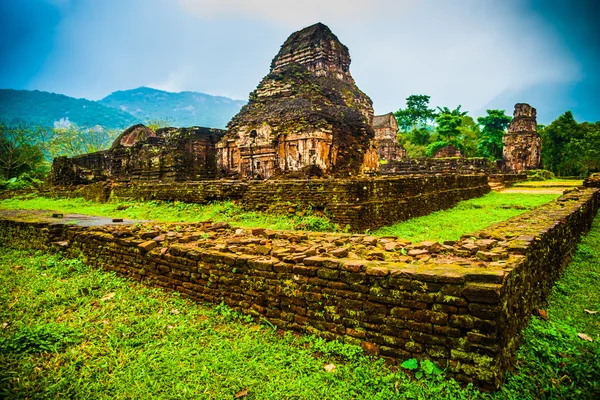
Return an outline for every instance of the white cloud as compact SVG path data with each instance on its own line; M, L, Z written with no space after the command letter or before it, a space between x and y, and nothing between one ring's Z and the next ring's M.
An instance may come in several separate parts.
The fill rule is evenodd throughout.
M373 99L376 112L381 113L395 110L403 106L405 97L417 93L431 95L433 105L454 107L460 103L465 110L476 111L503 92L546 84L576 81L581 74L580 67L558 31L521 1L444 0L179 0L105 0L84 2L81 7L68 7L56 34L57 39L51 56L38 76L30 82L30 87L99 99L111 91L144 85L170 91L192 90L244 99L268 71L270 61L287 36L299 29L320 21L328 25L344 44L349 47L352 58L351 71L359 87ZM70 0L45 0L68 6Z
M529 12L517 1L489 2L478 0L399 0L356 0L352 1L302 0L178 0L183 9L204 20L242 18L269 22L286 28L289 33L319 21L329 25L343 43L349 46L353 61L351 69L359 87L372 97L377 112L387 112L402 106L407 95L423 92L432 96L432 103L450 106L462 104L465 109L476 110L503 91L550 82L562 82L577 79L580 73L579 67L561 40L560 34L536 15Z
M179 92L189 90L190 83L193 82L194 78L193 72L191 68L185 67L179 67L178 69L169 73L166 79L159 81L152 82L146 85L147 86L153 88L170 92Z
M410 6L415 1L403 0L392 1L388 0L349 0L343 1L337 0L225 0L179 0L180 5L185 9L203 18L226 18L234 16L241 16L260 19L283 24L311 24L316 22L320 19L325 19L330 22L354 22L375 16L381 11L377 7L382 5L399 4Z

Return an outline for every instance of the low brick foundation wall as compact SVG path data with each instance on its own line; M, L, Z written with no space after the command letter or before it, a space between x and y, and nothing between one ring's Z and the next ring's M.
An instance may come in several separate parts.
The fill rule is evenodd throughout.
M505 187L509 187L519 182L525 181L528 179L527 174L524 172L518 174L512 173L514 174L490 174L488 177L490 183L500 183Z
M324 212L343 228L347 226L352 231L358 232L383 226L451 207L460 201L482 196L490 191L486 176L482 174L463 175L449 174L445 175L427 175L348 179L241 181L211 180L198 182L133 184L117 183L100 183L70 188L54 187L42 193L47 196L82 197L97 201L105 201L109 199L130 200L158 200L179 201L204 204L213 201L232 200L237 201L247 210L286 212L310 208Z
M389 161L380 166L380 174L385 175L423 174L446 173L475 174L480 173L484 173L488 174L494 172L496 168L495 164L490 160L482 158L449 157L451 158L426 158L414 159L406 158L398 160Z
M266 318L278 327L360 345L369 353L397 361L413 357L430 359L459 380L488 388L498 387L503 382L505 369L513 362L521 331L547 296L553 284L565 267L581 235L588 230L600 203L600 190L582 188L530 212L465 236L456 243L423 242L415 244L393 237L380 238L360 235L236 229L222 223L82 227L42 218L37 222L28 222L16 212L0 212L0 240L7 246L53 250L61 249L71 255L81 255L88 264L124 275L151 285L177 291L195 300L226 304L239 311Z
M593 174L592 174L584 180L583 185L583 186L588 187L593 187L600 188L600 173L595 173Z

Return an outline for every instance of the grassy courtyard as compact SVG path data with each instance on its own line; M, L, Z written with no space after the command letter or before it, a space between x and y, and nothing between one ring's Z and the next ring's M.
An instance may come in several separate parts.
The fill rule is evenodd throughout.
M209 220L229 222L233 225L243 227L261 227L269 229L299 229L317 231L341 231L340 227L332 223L326 216L318 215L310 210L282 215L244 211L235 202L221 202L202 205L177 202L122 202L100 203L78 199L53 199L33 196L8 199L0 201L0 209L25 209L46 210L64 213L74 213L101 216L169 222L196 222ZM461 202L452 209L435 212L427 216L416 218L376 230L372 234L380 236L391 235L416 242L424 240L457 240L463 234L481 229L493 223L502 221L530 210L558 197L558 194L512 193L492 192L482 197Z

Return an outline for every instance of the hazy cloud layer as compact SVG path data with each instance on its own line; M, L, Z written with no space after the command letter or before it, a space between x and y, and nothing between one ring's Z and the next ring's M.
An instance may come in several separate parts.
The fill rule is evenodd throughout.
M6 0L3 19L21 20L27 29L8 28L0 44L3 59L31 47L23 63L37 66L28 70L26 80L16 64L0 66L0 85L45 90L96 99L115 91L145 85L171 91L194 90L244 99L267 72L272 58L289 34L316 22L326 23L352 53L351 71L360 88L373 99L376 111L382 113L399 109L408 95L418 93L432 95L432 104L453 107L459 104L472 113L481 113L487 104L507 93L519 93L527 88L574 83L593 75L588 68L596 58L583 51L576 35L569 33L570 22L561 20L560 5L536 1L428 0L356 0L352 1L296 0L91 0ZM36 25L28 24L23 3L55 8L60 18ZM52 44L36 57L34 46L23 32L45 32ZM586 27L588 19L578 19L579 27ZM501 102L500 106L510 109L513 105ZM550 12L543 7L552 6Z

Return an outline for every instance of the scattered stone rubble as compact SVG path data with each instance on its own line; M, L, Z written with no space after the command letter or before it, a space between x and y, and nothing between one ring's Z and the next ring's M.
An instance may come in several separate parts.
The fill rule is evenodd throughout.
M510 242L491 239L473 239L469 235L458 241L449 241L442 243L427 241L414 243L391 236L378 237L361 234L339 234L295 231L275 231L259 228L248 229L232 227L226 223L213 223L208 221L202 223L169 225L143 224L133 228L127 225L103 227L101 231L136 244L143 250L150 251L157 247L169 247L176 244L191 248L210 250L241 255L261 256L273 262L283 262L295 264L310 263L313 257L353 260L379 261L382 266L386 262L416 264L434 261L439 264L455 264L472 267L485 268L491 263L495 266L503 264L509 257ZM474 256L477 261L473 262Z

